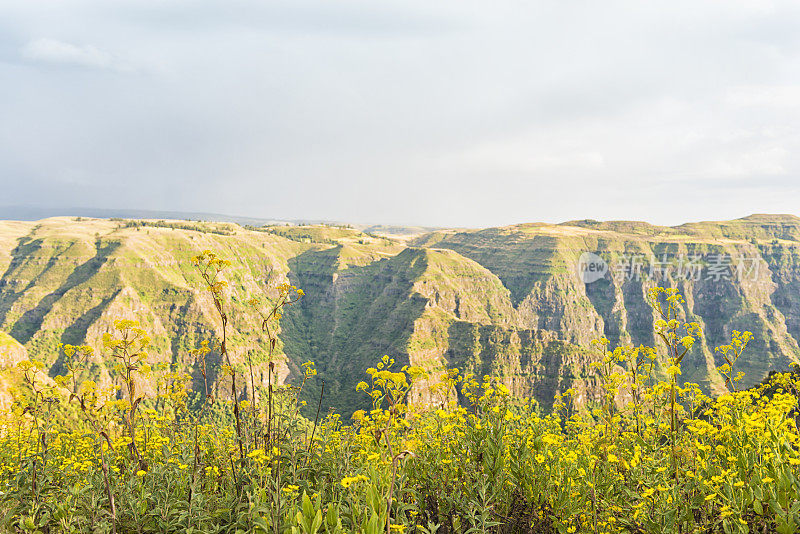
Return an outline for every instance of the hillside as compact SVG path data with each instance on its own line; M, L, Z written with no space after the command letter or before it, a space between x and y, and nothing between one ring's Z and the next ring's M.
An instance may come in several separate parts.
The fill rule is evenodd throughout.
M233 262L228 277L232 302L230 351L237 362L249 355L258 363L257 381L266 381L264 337L243 302L285 280L305 290L307 296L286 311L280 336L279 380L294 380L303 361L314 360L326 382L324 405L346 413L361 406L361 396L353 390L366 368L383 355L430 368L446 363L471 372L501 374L515 393L531 395L546 406L556 393L571 387L592 396L595 378L589 367L588 342L604 334L615 344L653 344L652 315L643 297L656 282L677 286L686 297L688 318L702 323L706 339L688 354L682 378L718 391L721 383L713 348L729 340L731 329L752 330L755 339L740 363L749 385L800 358L800 219L790 216L757 215L734 221L659 227L637 222L574 221L558 225L538 223L480 230L411 230L399 240L376 226L371 233L353 227L320 225L247 228L228 223L51 218L35 222L0 221L0 328L24 346L30 356L45 362L53 376L62 370L58 343L86 343L96 346L115 318L135 318L155 337L154 361L167 361L200 376L187 351L221 328L209 298L202 290L190 258L203 249L212 249ZM603 278L585 284L577 270L584 252L597 253L610 268ZM103 358L98 352L96 370L100 378L108 377ZM317 381L306 390L309 400L319 393ZM429 391L417 390L417 398L429 398Z

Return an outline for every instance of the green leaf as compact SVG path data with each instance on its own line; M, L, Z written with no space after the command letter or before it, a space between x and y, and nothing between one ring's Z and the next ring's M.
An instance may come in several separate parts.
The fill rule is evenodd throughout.
M253 519L253 523L256 528L256 532L262 531L265 533L269 533L270 529L269 525L265 518L257 516ZM187 534L189 532L187 528Z
M329 528L334 528L338 526L339 522L338 512L338 508L337 508L332 505L330 505L327 512L326 517L326 521Z
M794 527L793 522L788 521L783 517L776 517L776 525L777 529L776 529L779 534L792 534L796 532Z
M304 491L302 499L302 503L303 515L307 518L313 517L314 513L314 507L309 497L305 491Z
M319 529L323 522L323 518L322 514L320 510L318 510L313 520L313 522L311 528L311 534L316 534L319 530Z
M768 504L773 513L777 516L781 516L783 515L783 511L777 501L774 498L769 500Z

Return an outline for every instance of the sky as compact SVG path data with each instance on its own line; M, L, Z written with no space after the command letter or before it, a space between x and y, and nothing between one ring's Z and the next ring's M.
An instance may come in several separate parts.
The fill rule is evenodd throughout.
M282 2L262 0L5 0L0 3L0 206L79 207L214 212L273 219L319 219L375 224L481 227L540 221L631 219L661 224L731 219L754 213L800 213L800 2L761 0L693 0L649 1L543 0L475 2L470 0L293 0Z

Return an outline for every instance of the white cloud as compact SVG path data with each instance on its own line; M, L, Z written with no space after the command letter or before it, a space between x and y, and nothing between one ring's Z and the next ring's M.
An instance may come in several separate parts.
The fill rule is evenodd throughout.
M784 86L772 86L756 85L754 86L744 86L732 88L726 96L724 101L732 106L745 107L758 107L800 109L800 85Z
M111 54L90 45L77 45L50 38L43 38L31 41L24 45L21 50L22 57L28 60L39 62L104 69L123 70L131 69Z
M597 171L605 168L605 158L601 152L585 146L559 146L542 135L523 135L523 136L481 143L451 154L446 154L439 158L438 165L445 171L484 173L522 173L539 174L566 172Z
M713 162L707 171L707 175L717 179L723 178L739 178L773 176L783 176L789 174L786 163L790 154L784 147L772 147L756 148L742 152L725 154L725 158Z

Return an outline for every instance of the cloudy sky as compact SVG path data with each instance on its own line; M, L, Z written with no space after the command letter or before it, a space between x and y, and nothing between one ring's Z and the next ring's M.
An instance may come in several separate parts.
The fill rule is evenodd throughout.
M584 218L645 220L661 224L733 218L759 212L800 213L800 3L763 0L669 1L528 0L517 2L350 0L226 1L150 0L7 0L0 3L0 205L102 207L216 212L270 218L313 218L369 223L477 226Z

